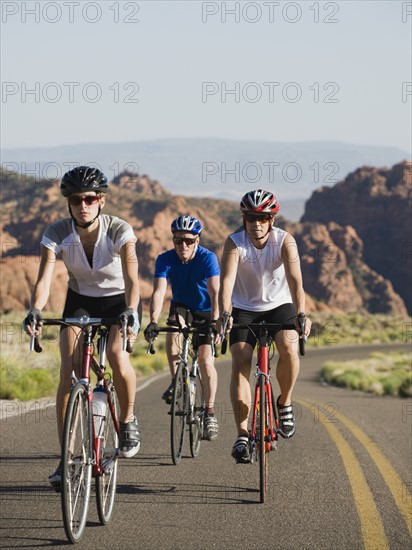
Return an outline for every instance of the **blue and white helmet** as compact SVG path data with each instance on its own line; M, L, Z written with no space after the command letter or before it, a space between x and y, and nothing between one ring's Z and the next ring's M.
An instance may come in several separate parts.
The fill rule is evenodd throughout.
M187 231L199 236L203 228L201 222L197 219L188 215L182 215L173 220L171 225L171 229L172 233L179 231Z

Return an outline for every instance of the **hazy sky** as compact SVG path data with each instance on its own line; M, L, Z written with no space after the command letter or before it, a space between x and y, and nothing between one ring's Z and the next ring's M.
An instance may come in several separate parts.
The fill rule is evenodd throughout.
M215 137L295 142L300 141L334 140L373 145L397 146L409 151L411 147L411 116L412 94L411 57L412 2L384 1L294 2L100 1L1 1L2 147L9 148L64 145L79 143L125 141L171 137Z

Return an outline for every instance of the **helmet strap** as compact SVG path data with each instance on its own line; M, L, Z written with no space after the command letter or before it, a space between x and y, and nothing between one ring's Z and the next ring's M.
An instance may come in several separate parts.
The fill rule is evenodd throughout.
M97 219L100 215L101 211L101 208L99 204L99 209L96 217L92 220L88 222L83 224L78 222L74 216L73 217L72 211L70 205L68 206L71 217L73 219L75 226L83 228L87 228L91 226Z

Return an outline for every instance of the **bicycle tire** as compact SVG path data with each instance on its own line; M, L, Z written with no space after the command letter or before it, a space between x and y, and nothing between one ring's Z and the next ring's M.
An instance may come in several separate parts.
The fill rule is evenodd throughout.
M199 370L198 370L196 378L195 397L194 401L193 414L191 414L190 425L190 448L192 457L195 458L199 455L201 440L203 436L204 422L204 397L203 386Z
M74 544L81 539L85 528L90 498L92 471L92 417L87 388L83 384L77 383L72 390L67 407L64 426L62 452L62 473L61 500L64 526L67 537Z
M267 395L265 389L265 377L260 375L259 382L259 423L258 421L259 431L258 445L259 453L260 483L260 502L264 504L268 489L268 469L266 436L268 431L268 404Z
M177 465L180 461L182 457L186 427L188 410L188 399L186 383L186 371L185 364L181 361L178 366L176 371L171 410L171 454L173 463Z
M112 414L109 407L107 405L105 423L102 438L100 444L99 462L104 472L96 476L96 500L98 516L102 525L108 524L111 518L116 494L118 459L118 452L119 440ZM118 402L116 392L112 385L110 393L110 398L112 402L116 419L118 418Z

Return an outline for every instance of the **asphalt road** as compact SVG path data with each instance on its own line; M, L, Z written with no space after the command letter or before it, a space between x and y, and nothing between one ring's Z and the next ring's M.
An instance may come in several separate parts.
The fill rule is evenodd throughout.
M227 362L219 365L218 417L220 425L219 438L214 442L203 442L199 457L193 460L187 447L186 456L177 467L172 464L169 447L169 416L160 396L169 381L165 376L154 379L137 393L137 410L142 432L141 452L133 459L122 459L119 465L119 485L112 522L104 527L99 524L94 502L90 505L89 518L84 537L77 547L91 549L242 549L316 550L349 549L408 549L412 543L412 400L374 396L326 386L319 383L319 367L327 359L362 358L373 348L363 347L310 350L302 362L301 372L294 395L298 419L298 430L291 440L279 442L278 450L270 454L270 494L266 504L259 504L259 469L257 465L236 465L229 454L236 435L228 390L230 370ZM0 452L1 508L0 543L3 548L35 548L66 544L61 515L59 496L48 486L47 477L54 469L58 460L53 404L44 402L40 405L3 403L5 418L1 421ZM406 346L390 346L383 349L411 349Z

